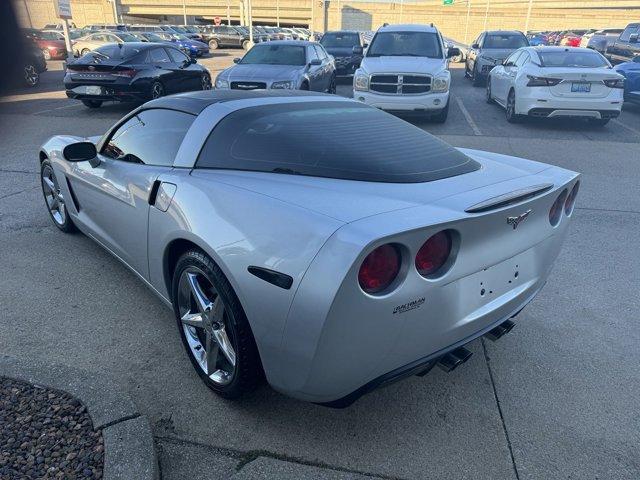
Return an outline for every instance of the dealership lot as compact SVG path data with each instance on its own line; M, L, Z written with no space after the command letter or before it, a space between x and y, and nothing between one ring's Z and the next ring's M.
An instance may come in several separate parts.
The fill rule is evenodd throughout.
M537 479L542 478L637 478L640 470L640 422L636 408L640 390L640 361L636 353L640 338L637 322L640 261L636 253L640 229L640 107L631 107L602 129L573 120L532 121L516 125L508 124L500 107L485 104L483 89L474 88L454 66L451 111L446 124L415 123L456 146L482 149L542 161L583 172L583 182L570 235L545 289L519 317L515 330L495 343L478 340L471 345L474 355L465 366L447 375L437 369L423 378L416 377L369 394L346 410L333 410L292 400L264 387L245 402L231 403L214 396L198 379L181 347L173 315L126 269L83 235L65 236L53 228L44 208L37 175L37 147L52 134L99 135L133 106L108 104L94 111L63 96L61 62L52 62L36 90L22 90L0 100L0 252L0 301L2 305L0 354L75 365L95 373L120 378L130 389L141 410L151 419L165 479L184 478L197 470L203 478L285 477L285 471L296 471L291 478L356 478L360 474L389 478ZM242 51L222 50L202 62L215 75ZM341 84L337 93L349 96L350 84Z

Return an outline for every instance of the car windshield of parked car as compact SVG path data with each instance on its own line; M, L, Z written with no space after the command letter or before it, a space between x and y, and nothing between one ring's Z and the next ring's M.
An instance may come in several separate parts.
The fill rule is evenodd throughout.
M479 164L451 146L405 121L372 107L350 102L325 101L309 105L304 103L267 105L239 110L227 116L216 126L207 140L196 163L197 168L245 170L374 182L405 183L425 182L449 177L478 170Z
M163 42L163 38L156 34L152 33L146 33L142 36L145 38L149 41L152 42Z
M81 31L72 31L70 32L69 33L70 39L77 39L83 36L83 32Z
M570 50L568 51L556 51L538 52L543 67L569 67L588 68L609 67L607 60L600 54L596 52L589 52L581 51L575 52Z
M525 36L520 34L493 34L487 36L485 39L482 47L488 49L515 49L528 46L528 42Z
M64 36L60 33L56 32L40 32L37 34L38 38L45 40L64 40Z
M306 64L305 46L300 46L277 44L260 44L255 46L244 56L240 62L242 64L256 64L279 65L291 65L302 66Z
M185 42L191 41L191 39L185 35L179 34L175 34L171 36L176 39Z
M325 48L348 47L359 46L360 44L359 35L356 33L345 33L337 32L335 33L326 33L322 38L320 42Z
M176 26L172 26L171 28L176 32L183 34L188 33L184 28Z
M412 32L385 32L377 33L367 51L367 57L396 56L409 56L435 58L443 58L439 37L436 33L428 32Z

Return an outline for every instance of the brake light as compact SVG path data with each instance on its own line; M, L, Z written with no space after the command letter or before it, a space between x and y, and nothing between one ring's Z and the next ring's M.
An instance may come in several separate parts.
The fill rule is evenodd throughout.
M431 276L438 272L446 263L450 255L452 247L452 240L450 232L445 230L432 235L421 247L416 255L415 264L417 270L423 277Z
M564 207L565 213L566 215L570 215L572 213L575 203L579 189L580 182L577 182L574 186L569 194L566 199Z
M401 263L401 257L398 248L392 244L385 244L372 251L363 261L360 267L358 275L358 279L361 289L369 294L376 294L381 292L388 288L396 278L399 272Z
M112 73L113 76L120 77L133 78L137 73L137 71L133 69L129 69L125 70L122 70L116 71Z
M624 79L622 78L620 79L616 79L604 80L604 83L606 87L613 88L624 89Z
M562 212L567 195L568 194L567 189L564 189L554 202L551 207L549 214L549 220L551 225L555 227L560 221Z
M528 80L527 86L532 87L547 86L551 87L559 84L562 80L562 79L542 77L538 77L530 75L527 75Z

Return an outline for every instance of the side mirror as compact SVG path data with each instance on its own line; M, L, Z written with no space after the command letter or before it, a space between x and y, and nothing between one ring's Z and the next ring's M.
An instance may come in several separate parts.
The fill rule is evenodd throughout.
M478 43L473 43L475 44L472 44L471 48L474 49L478 49L480 48Z
M95 144L91 142L78 142L67 145L63 150L63 157L70 162L76 162L89 161L95 159L97 156L97 152Z
M309 62L310 67L311 66L318 66L322 64L322 61L319 59L314 59Z
M461 55L460 49L455 47L449 47L447 53L447 58L450 58Z
M362 55L363 53L363 47L358 46L354 46L352 49L352 53L358 55Z
M240 63L241 60L242 59L237 57L233 59L233 63L237 64Z

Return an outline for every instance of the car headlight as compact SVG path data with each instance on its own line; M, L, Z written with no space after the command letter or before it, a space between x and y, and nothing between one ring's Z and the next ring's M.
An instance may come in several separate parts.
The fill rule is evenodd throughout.
M450 74L442 74L437 76L433 80L431 90L433 92L445 92L449 90Z
M217 78L215 83L215 87L218 89L228 89L229 87L229 83L228 81L223 79Z
M368 91L369 89L369 76L361 72L356 74L354 77L354 90L359 91Z
M289 81L277 81L272 83L270 88L273 89L294 89L295 85L293 81L287 80Z

